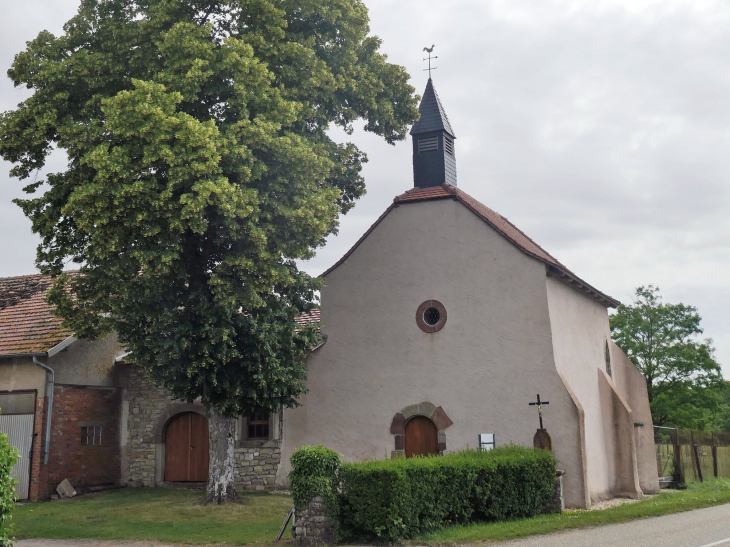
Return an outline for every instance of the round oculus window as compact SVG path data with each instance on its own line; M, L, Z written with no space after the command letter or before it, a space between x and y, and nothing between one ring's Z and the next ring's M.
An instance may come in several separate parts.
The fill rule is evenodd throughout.
M438 309L434 307L428 307L424 312L423 317L424 321L427 325L432 326L436 325L440 320L441 315Z
M427 300L418 307L416 314L416 321L420 329L428 333L433 333L442 329L446 322L447 316L445 308L439 301L433 300Z

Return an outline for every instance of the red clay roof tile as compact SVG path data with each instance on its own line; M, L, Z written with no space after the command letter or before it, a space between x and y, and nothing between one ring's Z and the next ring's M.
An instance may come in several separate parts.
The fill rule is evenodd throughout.
M18 277L0 278L0 355L44 353L73 334L70 331L61 327L61 320L51 313L52 308L45 300L46 294L51 284L51 278L39 274Z

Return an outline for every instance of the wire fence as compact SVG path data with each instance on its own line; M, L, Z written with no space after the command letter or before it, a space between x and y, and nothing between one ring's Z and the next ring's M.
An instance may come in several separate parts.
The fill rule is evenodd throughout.
M657 466L660 477L672 476L681 484L694 481L702 481L708 478L730 478L730 433L684 430L655 426L654 431Z

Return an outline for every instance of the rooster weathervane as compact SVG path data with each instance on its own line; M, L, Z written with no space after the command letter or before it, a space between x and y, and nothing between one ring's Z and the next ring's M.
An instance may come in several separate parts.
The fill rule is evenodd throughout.
M429 79L431 79L431 71L432 69L436 69L438 67L431 67L431 61L432 59L436 59L439 57L435 56L430 56L434 49L435 47L434 43L430 48L426 47L423 48L423 52L424 51L428 53L428 57L423 59L424 61L428 60L428 69L424 69L424 71L428 70L429 74Z

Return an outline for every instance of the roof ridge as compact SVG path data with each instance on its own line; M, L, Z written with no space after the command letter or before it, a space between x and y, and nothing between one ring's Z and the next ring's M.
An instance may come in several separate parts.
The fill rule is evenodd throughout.
M457 194L460 193L475 201L501 218L513 228L557 263L566 269L564 265L560 261L533 239L517 226L506 217L493 209L483 204L462 190L460 189L456 189Z
M580 278L514 224L505 217L482 203L462 190L445 183L444 185L425 188L412 188L395 197L392 204L387 209L344 256L324 272L321 276L326 276L345 261L393 208L405 203L412 203L433 200L443 199L451 197L459 201L517 248L526 254L544 263L548 268L548 273L556 273L579 289L608 306L616 307L621 303L612 297L600 291Z
M0 281L19 279L25 278L36 277L50 277L49 275L40 273L37 273L33 274L27 274L15 276L1 277L0 276Z

